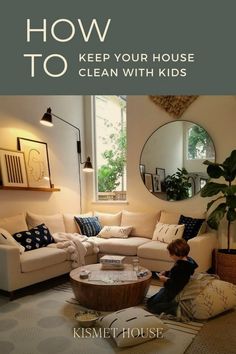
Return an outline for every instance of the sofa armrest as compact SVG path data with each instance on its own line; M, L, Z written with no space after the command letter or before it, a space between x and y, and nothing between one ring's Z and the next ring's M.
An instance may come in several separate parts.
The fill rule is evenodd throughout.
M215 233L208 232L201 235L195 237L189 240L188 243L190 247L190 252L189 254L198 264L197 272L203 272L208 270L212 265L212 254L213 250L217 247L217 237Z
M0 245L0 289L2 290L11 291L15 279L20 272L20 252L18 247L11 246L5 245Z

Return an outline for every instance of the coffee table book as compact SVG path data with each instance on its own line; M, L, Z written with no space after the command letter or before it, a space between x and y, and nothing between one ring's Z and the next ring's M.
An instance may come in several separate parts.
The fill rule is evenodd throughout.
M105 265L110 264L122 264L123 260L124 262L125 256L120 256L110 255L106 255L100 258L100 263L103 264L107 264Z
M112 263L106 262L108 263L101 263L101 270L123 270L124 268L124 264L122 263Z

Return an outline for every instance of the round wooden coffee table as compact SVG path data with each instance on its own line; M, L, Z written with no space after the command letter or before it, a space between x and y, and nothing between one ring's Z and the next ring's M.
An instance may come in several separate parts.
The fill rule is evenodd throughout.
M148 274L135 280L108 282L104 277L105 281L85 279L80 279L80 271L85 270L90 271L90 276L94 271L109 272L118 272L117 270L113 271L101 270L101 264L98 263L85 266L74 269L70 273L72 288L76 298L82 306L92 309L103 311L113 311L129 307L135 306L141 303L147 292L151 281L151 271L141 267L141 271L146 271ZM128 271L133 270L132 265L126 264L125 265L124 271Z

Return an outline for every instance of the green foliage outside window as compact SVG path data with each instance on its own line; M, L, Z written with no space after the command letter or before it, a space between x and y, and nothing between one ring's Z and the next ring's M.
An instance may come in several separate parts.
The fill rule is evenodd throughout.
M213 153L214 149L212 142L206 130L201 127L197 125L195 125L189 130L188 143L188 158L192 159L196 159L211 158Z
M106 149L102 154L103 158L107 161L98 170L98 192L111 192L115 190L120 185L121 181L120 179L123 175L126 162L126 148L127 144L126 135L126 130L122 127L120 123L115 126L107 120L105 120L105 124L106 128L113 128L114 133L110 134L108 138L103 138L103 142L109 145L109 149Z

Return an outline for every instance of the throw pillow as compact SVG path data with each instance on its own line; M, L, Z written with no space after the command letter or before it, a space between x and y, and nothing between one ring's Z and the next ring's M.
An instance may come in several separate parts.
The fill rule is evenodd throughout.
M172 241L176 239L182 238L184 231L185 226L183 225L168 224L164 224L159 222L160 223L157 223L153 236L152 240L157 240L161 242L168 243L168 244Z
M45 225L46 224L42 224L27 231L18 232L14 234L13 235L14 239L18 242L23 246L25 247L25 251L29 251L35 249L43 247L45 247L49 244L50 244L54 242L54 240L49 230Z
M141 308L136 307L133 307L125 309L109 314L107 316L99 318L98 322L102 327L109 330L112 337L115 341L118 347L123 347L141 344L142 343L155 338L163 338L163 334L168 328L163 322L154 315Z
M6 230L11 234L15 233L21 230L28 230L28 227L26 223L25 216L24 214L17 214L19 215L9 217L5 217L0 219L0 227Z
M120 225L121 221L121 217L122 213L120 212L119 212L115 214L108 213L96 212L95 210L94 215L95 216L97 216L100 223L102 227L107 226L113 226Z
M199 232L202 225L205 220L206 219L200 219L189 217L187 217L181 214L178 224L184 224L185 226L184 232L183 234L183 238L187 241L192 238L196 236Z
M21 255L25 250L25 249L21 244L17 242L7 230L0 228L0 244L4 245L13 246L19 248Z
M89 237L98 235L98 234L101 230L101 226L99 222L97 217L76 217L75 215L75 220L80 228L82 236L83 235L85 235Z
M152 238L153 233L156 224L159 219L160 215L160 212L155 213L149 212L131 212L124 210L122 211L121 226L128 226L132 225L133 227L132 231L131 232L131 236Z
M128 238L128 237L132 230L132 226L123 226L125 227L117 226L104 226L100 232L99 232L98 236L102 238Z
M37 226L37 225L44 224L48 227L51 233L64 232L65 232L65 227L63 217L60 213L52 215L39 215L28 212L27 213L26 219L29 228L33 228Z
M73 213L67 213L63 214L64 223L65 227L65 232L68 233L81 233L81 231L78 225L75 220L75 215L77 215L77 217L85 217L92 216L92 212L87 212L89 213L81 214L77 213L71 214Z

